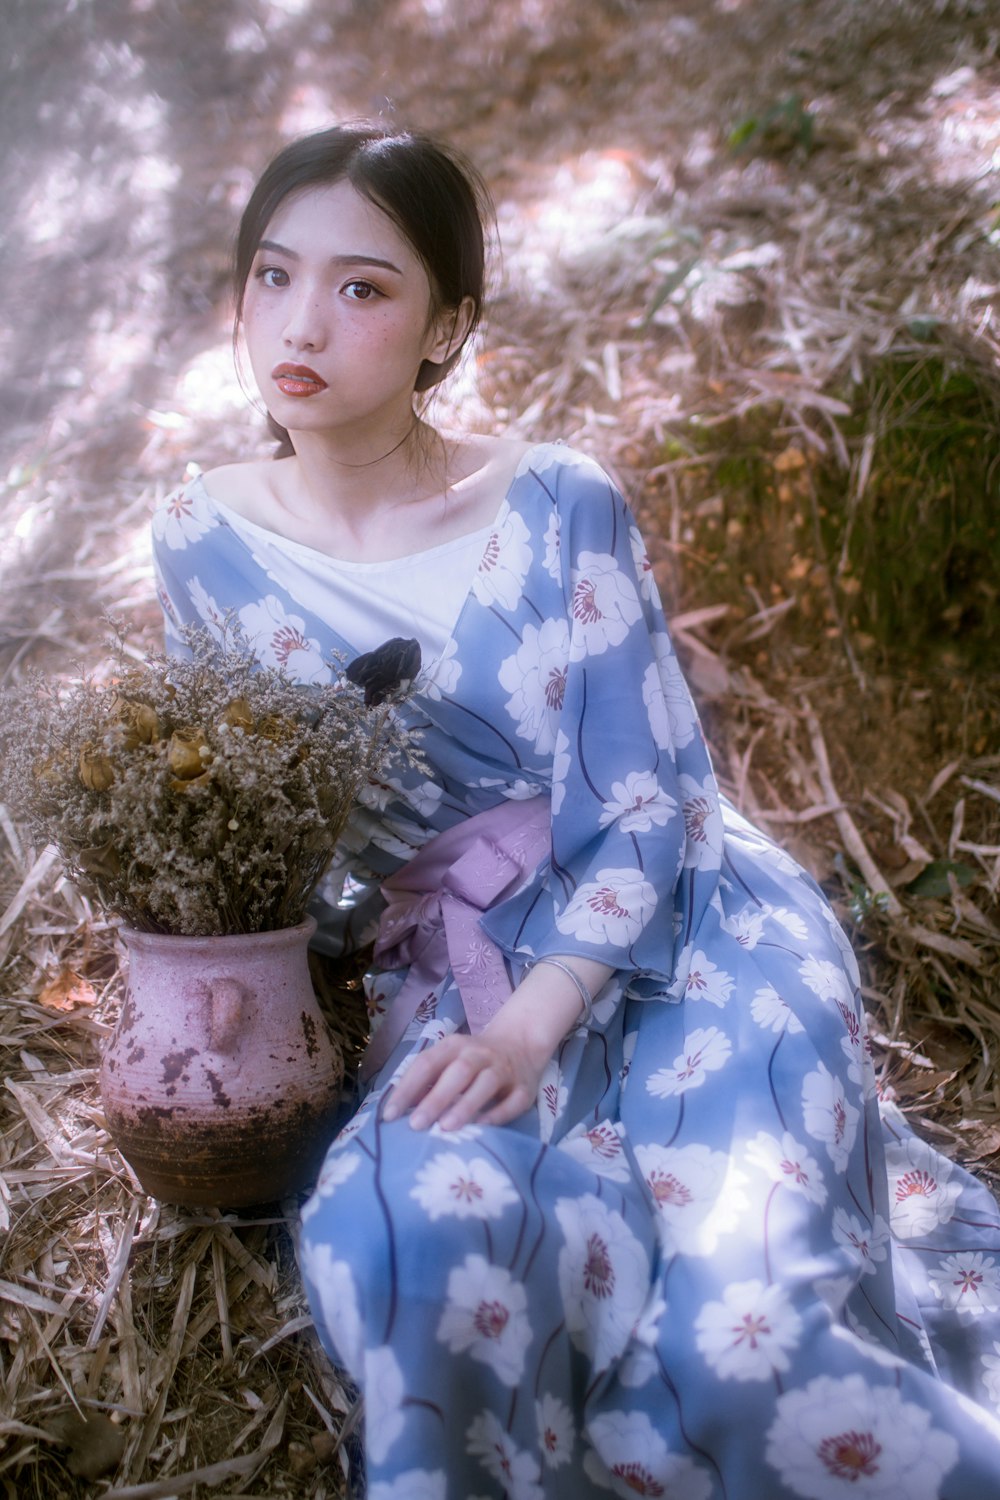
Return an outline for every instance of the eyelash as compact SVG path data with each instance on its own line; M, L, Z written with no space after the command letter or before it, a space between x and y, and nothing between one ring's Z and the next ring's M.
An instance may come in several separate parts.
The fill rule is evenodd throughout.
M255 272L256 277L268 289L279 290L288 285L290 281L287 271L282 267L263 265ZM366 293L362 296L355 296L350 300L366 301L373 297L379 297L383 295L378 288L368 281L362 278L353 278L341 289L346 293L351 288L364 288ZM276 275L285 276L287 280L277 286L266 278Z

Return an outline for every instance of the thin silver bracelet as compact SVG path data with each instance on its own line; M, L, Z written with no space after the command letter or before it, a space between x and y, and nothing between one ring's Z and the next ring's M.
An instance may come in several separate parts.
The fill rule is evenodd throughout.
M588 987L583 980L567 963L556 957L547 955L537 958L533 966L547 964L560 970L570 978L578 991L584 1006L584 1015L573 1023L571 1031L581 1026L588 1027L593 1023L593 998Z

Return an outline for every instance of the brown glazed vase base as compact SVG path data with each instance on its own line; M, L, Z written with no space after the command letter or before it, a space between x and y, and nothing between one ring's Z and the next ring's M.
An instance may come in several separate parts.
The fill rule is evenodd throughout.
M337 1104L301 1102L289 1110L275 1103L225 1117L199 1120L187 1117L181 1105L138 1106L133 1116L118 1116L113 1110L105 1110L109 1132L146 1192L164 1202L186 1207L242 1208L272 1202L313 1185L335 1130Z

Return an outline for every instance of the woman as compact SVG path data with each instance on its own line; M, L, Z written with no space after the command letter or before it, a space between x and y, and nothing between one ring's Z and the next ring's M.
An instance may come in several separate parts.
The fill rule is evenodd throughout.
M991 1198L892 1119L882 1134L853 955L821 893L800 868L720 800L693 705L673 654L643 543L622 498L596 464L567 448L434 433L415 401L451 368L480 318L484 246L475 180L447 151L420 137L351 126L291 144L266 170L243 215L236 260L238 312L256 382L283 443L277 461L217 468L169 499L153 525L168 639L233 607L263 660L282 662L305 683L328 678L331 652L357 659L391 637L416 637L424 659L408 714L429 766L373 788L346 841L355 876L385 884L373 1002L379 1024L367 1054L364 1104L334 1144L303 1218L301 1262L321 1338L363 1389L370 1497L671 1495L676 1500L794 1496L982 1497L999 1491L1000 1326L1000 1224Z

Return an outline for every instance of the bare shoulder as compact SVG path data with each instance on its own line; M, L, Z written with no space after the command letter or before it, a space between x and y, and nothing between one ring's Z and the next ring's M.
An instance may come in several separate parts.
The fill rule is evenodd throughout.
M201 477L204 487L211 498L250 521L267 526L273 513L276 495L276 472L282 461L264 460L223 465L206 471Z
M523 457L533 446L530 442L486 435L471 435L454 444L453 461L454 485L491 493L499 489L502 494L509 486Z

